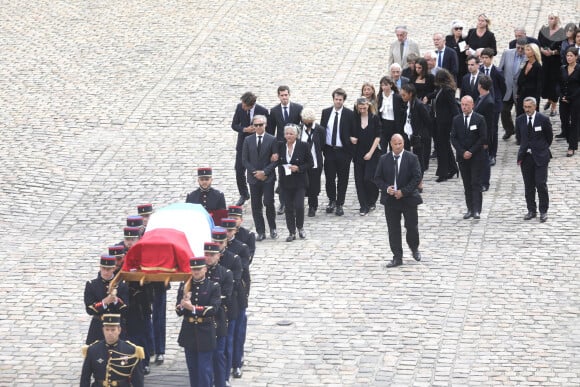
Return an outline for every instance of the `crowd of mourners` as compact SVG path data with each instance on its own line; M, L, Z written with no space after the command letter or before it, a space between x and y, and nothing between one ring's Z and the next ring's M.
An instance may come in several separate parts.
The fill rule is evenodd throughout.
M553 133L550 119L559 116L562 131L554 137L568 141L567 157L574 157L578 144L580 104L580 26L571 22L562 27L559 16L553 12L535 38L527 35L524 28L516 28L498 64L493 63L499 49L487 15L478 14L476 27L468 29L461 21L452 21L449 35L433 33L433 49L421 54L418 44L408 37L405 25L396 27L396 40L388 47L388 74L380 78L378 93L373 82L364 82L351 110L346 104L347 94L341 87L332 91L332 104L318 116L314 110L290 100L290 87L281 86L276 90L280 103L270 109L257 104L257 97L251 91L242 94L230 127L237 132L235 167L239 201L228 208L223 193L212 187L212 168L198 168L199 188L187 195L186 202L200 204L210 213L224 212L204 247L205 256L191 258L192 278L179 286L176 312L183 320L178 343L184 348L191 386L229 386L231 377L242 378L251 264L256 244L267 238L266 221L271 239L279 238L275 215L284 215L288 234L286 242L307 238L304 217L317 217L322 171L325 175L326 213L342 217L352 162L360 216L365 216L375 209L380 196L385 209L393 258L389 268L402 264L400 218L403 214L414 259L420 261L416 208L424 187L423 175L435 158L437 184L462 175L467 209L463 219L480 219L483 192L489 190L491 171L496 162L500 119L506 141L515 134L528 211L523 220L537 217L536 191L539 199L540 222L546 222L549 203L547 177ZM151 372L150 363L163 364L165 355L166 285L161 283L118 282L112 290L108 286L122 265L124 255L142 236L154 207L150 204L137 206L138 215L128 217L122 243L110 247L107 255L101 257L99 275L85 286L85 303L91 322L85 344L89 345L80 384L90 386L92 377L99 386L143 385L143 376ZM249 199L256 233L242 227L243 206ZM412 211L404 206L396 216L387 208L410 197L415 198ZM402 186L403 174L409 183Z

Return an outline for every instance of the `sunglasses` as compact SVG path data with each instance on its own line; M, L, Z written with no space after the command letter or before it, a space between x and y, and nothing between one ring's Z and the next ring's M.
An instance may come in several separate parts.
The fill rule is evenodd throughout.
M463 30L463 27L454 27L454 30Z
M256 123L254 124L253 125L253 126L258 127L262 127L266 124L262 123Z

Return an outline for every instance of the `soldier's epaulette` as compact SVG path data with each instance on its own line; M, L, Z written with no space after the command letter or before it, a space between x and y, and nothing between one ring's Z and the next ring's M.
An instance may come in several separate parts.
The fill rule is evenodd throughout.
M129 341L124 341L128 344L134 347L135 349L135 356L139 359L144 359L145 357L144 348L140 346L136 345Z
M83 357L86 357L88 350L89 347L99 342L99 340L95 340L94 342L88 345L83 345L81 349Z

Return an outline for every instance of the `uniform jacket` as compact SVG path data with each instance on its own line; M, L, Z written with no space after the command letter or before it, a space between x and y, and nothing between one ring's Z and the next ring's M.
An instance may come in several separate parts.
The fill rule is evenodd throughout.
M255 233L251 232L247 229L243 227L239 227L237 232L236 234L236 238L247 245L249 250L250 256L250 264L252 260L255 253L256 247Z
M207 270L206 277L211 281L219 284L221 293L221 304L216 316L216 325L217 323L216 331L217 337L223 337L227 336L228 326L227 309L228 309L227 305L231 304L231 298L234 284L232 272L219 264L212 266L207 266Z
M219 284L206 278L198 283L192 281L190 289L191 295L191 303L195 306L204 306L203 311L199 312L182 309L179 305L184 295L184 283L181 283L178 291L176 307L176 312L179 316L183 316L182 326L178 338L178 342L180 346L196 352L206 352L213 351L216 346L216 322L215 318L221 306L221 292Z
M235 238L228 241L227 250L239 257L242 270L240 280L236 284L238 296L238 304L241 309L247 308L248 304L248 300L251 282L250 268L250 255L248 246L239 240Z
M228 318L230 321L236 319L240 312L239 303L240 305L239 296L239 291L243 270L240 257L229 250L225 249L221 254L219 264L228 269L232 272L234 283L232 294L227 305L228 309Z
M136 346L132 343L121 340L112 345L108 345L103 339L92 344L88 347L82 369L80 383L80 387L89 387L92 385L103 385L97 382L91 385L91 376L97 381L103 382L108 376L108 381L118 383L113 385L143 387L144 383L143 368L138 364L143 357L143 348ZM118 373L125 374L130 374L129 378Z
M199 188L193 191L187 195L186 199L186 203L200 204L209 212L220 209L226 209L226 203L224 194L220 191L210 187L208 191L203 191Z

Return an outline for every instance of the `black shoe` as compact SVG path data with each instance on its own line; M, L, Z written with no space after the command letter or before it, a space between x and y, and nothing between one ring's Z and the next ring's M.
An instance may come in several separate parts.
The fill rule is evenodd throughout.
M435 151L433 151L430 156L430 159L436 159L437 157L437 152Z
M544 223L545 222L546 222L548 218L547 213L540 213L540 222Z
M400 266L403 264L401 259L398 260L394 259L393 260L388 263L387 262L386 268L391 268L395 267Z
M151 372L150 366L144 366L143 373L145 375L149 375Z
M156 365L160 365L163 364L164 360L164 354L157 354L155 359L155 363Z
M343 207L340 205L338 205L336 206L335 215L340 216L344 215Z
M474 214L470 211L468 211L463 215L463 219L468 219L472 217L473 217Z
M369 210L365 208L360 208L359 210L359 214L360 216L364 216L368 215Z
M545 103L544 107L544 111L548 110L550 108L551 104L549 101Z
M413 254L412 252L413 257L417 262L421 261L422 256L419 250L415 250L417 251L413 251Z
M537 216L536 212L529 211L524 217L523 219L526 220L531 220L531 219L536 217Z
M561 133L557 135L554 137L557 139L565 139L566 137L567 136L563 133Z
M266 239L266 234L264 233L258 233L256 237L256 241L261 242L259 241L264 241L262 240Z
M236 206L242 206L248 199L249 201L249 196L245 195L241 195L239 199L236 203Z
M270 235L272 239L276 239L278 238L278 234L276 230L275 229L270 231Z
M489 161L489 165L491 166L495 166L496 164L496 158L494 157L490 157Z
M277 212L278 215L281 215L285 213L285 206L281 204L278 209Z
M449 179L446 177L439 177L434 181L438 182L438 183L447 181Z
M333 213L335 210L336 206L336 202L334 201L330 201L326 208L326 213Z
M487 185L483 185L481 188L481 192L487 192L489 190L489 186Z
M376 206L377 205L373 204L371 206L370 204L369 211L373 211L376 210Z
M480 219L480 213L478 212L474 212L473 214L473 218L476 219Z
M291 234L286 238L286 242L291 242L295 240L296 238L295 234Z
M513 134L514 133L510 133L506 132L503 136L502 139L504 140L508 140Z
M575 152L575 150L569 149L566 154L566 157L570 157L574 156Z
M519 145L521 144L521 141L520 140L516 140L516 145L520 146Z
M555 117L557 114L555 110L551 110L549 114L550 117Z
M241 378L242 376L242 369L239 367L238 367L234 369L233 373L233 377L236 378Z
M308 217L315 217L316 211L317 210L313 208L315 207L309 207L308 213Z
M301 239L305 239L306 237L306 233L304 229L302 228L303 229L299 229L298 232L299 236Z

